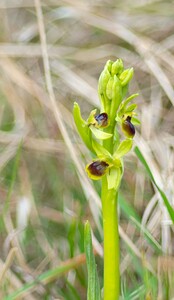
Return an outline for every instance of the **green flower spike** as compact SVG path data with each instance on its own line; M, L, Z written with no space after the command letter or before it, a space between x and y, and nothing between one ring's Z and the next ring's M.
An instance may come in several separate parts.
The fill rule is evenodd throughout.
M100 114L97 114L97 109L92 110L86 122L82 119L79 106L75 102L74 109L74 118L79 134L86 145L95 155L95 159L86 166L86 171L89 177L93 180L102 180L101 189L102 217L103 219L104 245L104 300L118 300L120 295L120 273L119 269L120 263L119 243L118 224L117 204L119 188L124 171L123 157L131 150L133 143L133 138L135 134L135 125L140 123L136 116L135 110L138 106L133 103L130 104L131 100L135 98L138 94L134 94L125 99L129 83L133 75L133 68L124 69L123 63L121 59L117 59L115 62L108 60L99 78L98 85L98 93L101 104ZM119 125L122 129L124 136L120 136L120 132L117 127ZM97 292L97 299L100 299L100 292ZM92 295L94 294L92 290Z

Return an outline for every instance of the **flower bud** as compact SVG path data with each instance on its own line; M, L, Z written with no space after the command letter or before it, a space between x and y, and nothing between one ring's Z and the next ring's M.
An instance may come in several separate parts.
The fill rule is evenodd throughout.
M133 138L135 134L135 128L133 124L131 122L131 117L129 116L127 116L126 120L123 121L122 125L122 129L126 137L131 138Z
M131 69L127 69L123 71L119 77L122 87L123 87L129 83L133 76L133 68L129 68Z
M116 75L120 75L123 71L123 67L124 69L123 64L123 63L121 59L117 59L112 65L111 71L111 75L113 76Z
M133 68L131 68L124 70L124 68L123 63L121 59L118 59L114 62L110 60L109 59L105 66L103 71L101 74L99 79L98 90L99 95L102 106L102 111L106 112L108 115L111 123L114 123L115 116L121 101L122 101L125 96L127 92L128 86L128 84L131 79L133 75Z

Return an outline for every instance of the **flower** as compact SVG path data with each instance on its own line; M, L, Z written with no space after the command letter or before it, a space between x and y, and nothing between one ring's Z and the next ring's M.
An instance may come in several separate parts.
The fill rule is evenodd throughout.
M109 124L108 117L107 113L102 113L100 114L99 114L95 116L95 120L97 121L97 125L98 127L102 127L103 128L104 127L105 129L108 125Z
M133 124L131 122L131 116L127 116L126 118L122 123L122 130L126 137L131 138L133 138L135 134L135 128Z
M105 175L108 170L109 166L110 165L106 162L101 160L97 160L91 163L86 166L86 170L89 177L94 180L98 180L101 179L102 176Z

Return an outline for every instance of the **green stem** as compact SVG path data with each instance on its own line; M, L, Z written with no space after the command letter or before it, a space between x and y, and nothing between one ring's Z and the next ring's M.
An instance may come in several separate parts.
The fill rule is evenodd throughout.
M104 300L118 300L120 293L120 279L119 260L119 256L120 252L119 245L118 221L117 205L117 201L118 191L114 189L108 190L107 179L105 175L102 180L102 192L101 196L102 204L103 222L104 242ZM113 151L113 138L104 141L104 146L111 154ZM111 124L113 125L108 127L108 132L112 133L114 132L115 124Z
M106 177L104 177L102 181L102 201L103 219L104 241L104 300L118 300L120 292L120 281L119 260L119 242L118 225L117 202L117 191L113 189L112 190L108 190Z

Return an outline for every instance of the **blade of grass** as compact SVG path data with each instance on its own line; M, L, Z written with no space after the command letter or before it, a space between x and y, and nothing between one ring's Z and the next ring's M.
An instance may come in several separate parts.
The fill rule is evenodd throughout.
M174 223L174 210L170 204L170 203L167 197L163 191L161 189L156 182L154 177L151 171L150 167L145 159L138 146L136 146L134 150L137 156L141 162L144 166L151 180L156 187L163 200L166 207L173 223Z
M86 257L88 272L88 287L87 300L101 300L100 290L99 281L96 268L95 260L93 252L92 244L91 231L90 227L89 222L86 222L85 227L85 247Z
M19 143L17 151L13 166L12 171L10 186L9 187L7 196L5 202L3 209L3 216L5 216L5 215L8 211L10 203L11 196L13 189L17 174L18 167L19 165L21 151L22 141L21 139L20 145Z
M128 202L126 200L123 195L119 193L118 198L118 202L122 212L129 220L131 216L132 217L139 222L141 222L141 218L140 217L132 205Z
M139 230L143 232L144 236L153 247L159 254L162 253L162 248L160 244L159 244L148 230L149 229L147 229L140 223L135 219L132 216L131 219L135 225L136 225Z
M64 274L65 273L74 268L84 263L86 259L84 254L82 254L72 259L70 259L63 264L55 268L45 272L36 277L35 280L32 281L23 285L23 286L12 293L2 300L11 300L20 299L28 294L28 292L34 289L37 285L42 284L47 284L53 281Z

